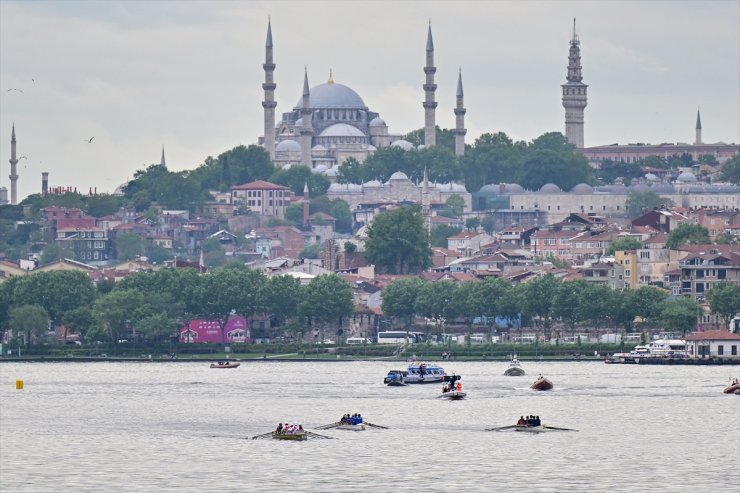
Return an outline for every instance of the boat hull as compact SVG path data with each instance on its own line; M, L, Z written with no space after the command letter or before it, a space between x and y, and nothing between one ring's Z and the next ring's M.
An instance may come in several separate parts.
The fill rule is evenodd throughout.
M740 394L740 383L735 383L731 385L724 389L724 393L729 394L733 393Z
M545 391L553 389L554 386L553 383L546 378L542 377L536 381L532 384L531 388L538 391Z
M337 430L354 431L364 431L366 428L364 424L361 423L356 425L348 424L343 424L335 427L333 428Z
M504 372L504 376L523 376L525 375L525 371L520 367L510 367Z
M517 426L513 429L518 432L533 433L540 433L544 432L547 428L543 425L539 425L541 426Z
M304 441L308 439L308 434L306 433L287 434L283 434L273 433L272 436L273 439L283 440L296 441Z
M240 366L240 363L217 364L214 363L210 364L210 368L228 369L232 368L236 368Z
M465 392L459 391L450 391L441 394L440 397L445 398L449 400L461 400L465 398L467 394Z
M386 385L391 386L407 386L407 384L403 382L394 380L393 380L386 382Z

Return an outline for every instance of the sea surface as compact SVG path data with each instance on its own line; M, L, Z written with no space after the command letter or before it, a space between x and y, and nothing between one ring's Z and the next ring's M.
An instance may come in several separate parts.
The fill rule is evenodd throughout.
M16 492L374 492L697 492L738 491L740 480L740 396L721 393L731 376L740 376L740 367L717 367L609 365L595 362L523 362L526 377L504 377L505 362L443 362L447 371L462 375L468 399L454 402L439 399L440 384L386 387L381 382L387 370L406 366L395 362L249 362L236 369L210 369L208 363L97 362L91 363L0 363L0 492ZM332 438L293 442L248 438L271 431L280 422L293 422ZM484 429L513 424L520 415L537 414L545 424L579 430L534 434ZM345 413L357 413L389 430L317 431L315 427L336 421ZM552 392L537 392L528 388L540 372L556 384ZM24 379L25 389L15 390L17 379Z

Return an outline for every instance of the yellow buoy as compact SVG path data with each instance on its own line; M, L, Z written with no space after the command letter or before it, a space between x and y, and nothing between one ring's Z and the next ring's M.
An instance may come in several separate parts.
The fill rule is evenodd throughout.
M23 390L24 386L24 381L22 380L16 380L16 389L19 390Z

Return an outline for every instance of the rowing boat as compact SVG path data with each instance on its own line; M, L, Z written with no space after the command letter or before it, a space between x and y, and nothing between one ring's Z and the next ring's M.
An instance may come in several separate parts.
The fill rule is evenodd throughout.
M304 441L308 439L308 433L304 431L305 432L299 433L282 433L272 432L272 439L287 440L300 441Z
M225 368L223 369L230 368L236 368L240 366L240 363L235 363L229 362L223 363L225 362L219 362L217 363L211 363L210 368Z
M545 391L553 389L554 386L552 382L544 376L540 375L539 377L531 386L532 389L540 391Z
M332 428L338 430L357 431L364 431L366 428L364 423L361 423L357 424L341 424L337 426L336 426Z

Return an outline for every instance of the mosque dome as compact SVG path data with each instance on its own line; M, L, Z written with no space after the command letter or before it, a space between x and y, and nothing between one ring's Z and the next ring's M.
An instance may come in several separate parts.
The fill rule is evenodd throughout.
M320 137L366 137L364 133L356 127L345 123L338 123L328 127L323 131L321 132Z
M525 189L520 185L516 183L511 183L509 184L504 184L506 193L524 193Z
M678 182L685 183L693 183L697 182L697 180L694 174L690 172L683 172L678 175L677 180Z
M404 150L410 150L414 149L414 145L411 143L405 140L400 139L391 143L391 147L399 147Z
M323 145L319 144L316 144L312 149L312 151L317 152L325 152L328 150Z
M407 180L409 179L407 175L401 171L397 171L391 175L389 180L393 181L396 180Z
M281 152L300 152L301 148L300 144L294 140L288 139L282 141L278 143L276 147L276 151Z
M585 183L580 183L573 187L574 188L570 191L575 194L580 195L593 194L594 190L591 186Z
M556 185L552 183L547 183L540 188L539 192L544 193L559 193L563 191Z
M376 117L370 121L369 125L371 128L374 127L383 127L387 126L386 122L381 118L380 117Z
M374 187L382 187L382 183L376 180L372 180L363 184L363 187L369 188Z
M374 145L370 144L367 145L367 150L373 152L377 150L377 149Z
M658 177L654 174L652 173L649 173L645 174L645 179L650 182L658 181Z
M310 89L310 106L313 108L328 108L359 109L365 110L367 109L361 97L352 89L344 85L332 82L329 82L315 86ZM296 105L296 109L301 108L303 104L302 96Z
M482 186L479 191L479 192L490 193L498 193L500 189L498 185L494 184L488 184L483 186Z
M301 117L296 120L294 124L294 127L302 127L303 125L303 118Z

